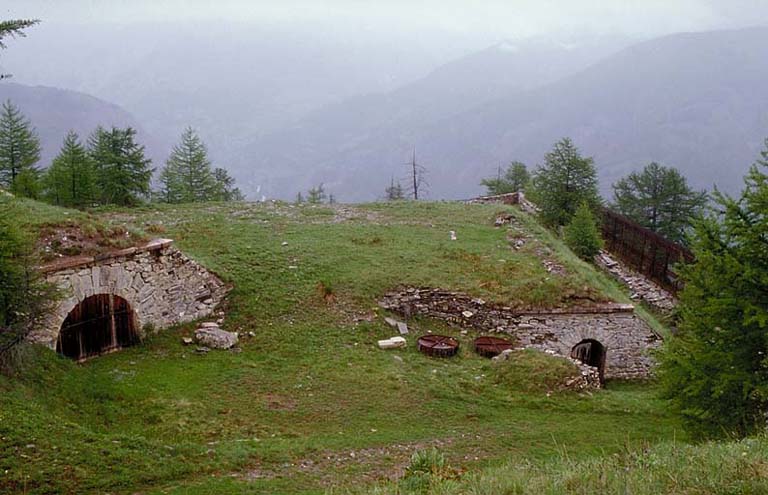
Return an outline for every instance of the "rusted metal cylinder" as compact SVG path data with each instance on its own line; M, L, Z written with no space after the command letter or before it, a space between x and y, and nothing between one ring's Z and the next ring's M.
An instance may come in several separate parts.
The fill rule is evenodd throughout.
M491 358L501 354L503 351L514 348L514 343L508 340L498 337L486 336L482 336L475 339L473 345L474 345L474 349L480 356Z
M457 354L459 349L459 343L455 338L447 336L428 334L419 338L417 342L419 351L427 355L435 357L451 357Z

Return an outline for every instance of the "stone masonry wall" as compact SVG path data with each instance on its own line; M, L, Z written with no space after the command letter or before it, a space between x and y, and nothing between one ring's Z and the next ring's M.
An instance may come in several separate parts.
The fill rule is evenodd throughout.
M642 319L635 315L631 305L614 304L589 307L535 311L517 311L510 307L489 304L481 299L473 298L461 293L429 288L410 288L402 291L389 293L380 302L380 306L407 317L421 315L440 319L459 326L488 333L503 333L515 340L520 347L530 347L569 356L573 347L584 339L593 339L601 343L606 349L605 378L637 379L650 377L654 363L649 351L658 347L662 341Z
M62 298L47 324L31 333L29 337L31 341L55 348L59 332L64 321L77 304L88 297L98 294L111 294L122 297L127 301L134 312L136 326L142 334L149 328L159 329L208 316L226 295L228 289L219 278L173 247L171 240L160 239L138 248L130 248L96 258L88 257L72 258L40 268L48 281L56 285L61 291Z

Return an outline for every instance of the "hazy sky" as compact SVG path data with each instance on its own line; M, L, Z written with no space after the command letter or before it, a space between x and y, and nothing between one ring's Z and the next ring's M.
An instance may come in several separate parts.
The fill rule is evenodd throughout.
M645 36L681 31L768 24L768 0L463 0L152 0L5 0L0 8L0 17L37 17L49 22L88 22L177 21L215 18L240 21L317 23L321 25L345 25L375 30L412 31L427 28L495 38L509 38L558 33L622 33Z

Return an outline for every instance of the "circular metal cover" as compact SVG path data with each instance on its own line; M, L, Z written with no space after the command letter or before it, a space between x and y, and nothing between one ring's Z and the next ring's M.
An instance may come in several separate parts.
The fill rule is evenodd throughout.
M419 351L429 356L442 357L450 357L456 355L459 349L459 343L455 338L447 336L429 334L421 337L417 341Z
M506 350L515 348L513 342L499 337L486 336L482 336L474 339L474 349L480 356L491 358L500 354Z

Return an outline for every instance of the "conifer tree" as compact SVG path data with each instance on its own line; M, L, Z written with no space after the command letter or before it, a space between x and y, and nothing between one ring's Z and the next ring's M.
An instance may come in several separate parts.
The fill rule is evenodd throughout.
M582 157L577 149L569 138L565 138L555 144L552 150L545 155L545 163L537 169L533 182L538 205L541 209L541 217L545 224L551 227L556 227L568 224L581 203L586 202L594 211L600 204L596 172L592 158Z
M325 192L324 185L321 183L320 185L312 188L308 191L307 198L307 202L310 204L319 204L324 202L326 198L326 194Z
M639 173L633 172L613 185L614 193L614 209L643 226L667 238L677 242L683 242L694 218L702 212L708 201L708 194L703 191L694 191L688 186L686 178L675 168L661 166L655 162L649 164Z
M180 203L201 202L213 200L216 194L216 182L213 175L205 146L195 131L191 128L187 128L182 134L180 143L174 147L161 173L160 178L164 199L170 203Z
M39 140L29 121L9 99L2 106L0 113L0 186L5 188L18 195L32 197L36 197L39 190L39 172L34 165L40 160L40 147Z
M239 188L235 187L235 181L224 168L215 168L213 172L214 186L214 193L213 200L220 201L242 201L245 199L243 194Z
M697 222L690 243L696 261L683 269L684 288L680 296L678 329L667 341L661 357L660 374L663 390L692 432L704 437L744 435L765 431L768 392L768 254L768 138L766 148L745 179L746 187L738 200L716 193L714 198L720 212Z
M584 201L577 209L570 223L565 226L563 234L565 242L576 255L587 261L591 261L598 253L603 246L603 241L598 228L596 221L588 204Z
M404 191L400 181L395 182L394 178L392 178L389 186L385 190L385 197L387 201L396 201L405 199Z
M14 20L10 20L0 21L0 49L5 49L6 47L4 40L9 37L11 38L24 37L26 36L24 29L31 27L40 22L39 20L30 20L16 19ZM0 74L0 80L11 76L8 74Z
M144 156L144 147L135 142L136 131L131 128L121 129L113 127L109 131L99 127L89 139L89 153L94 163L101 202L105 204L130 205L136 204L142 196L146 196L150 190L150 181L153 170L150 166L152 162Z
M74 131L70 131L65 138L61 150L43 177L44 196L47 201L58 205L79 207L93 203L97 196L94 164L85 147L80 141L79 136Z
M530 175L525 164L518 161L512 161L502 176L500 168L498 177L482 179L481 185L485 186L489 195L497 195L517 192L523 190L528 184L530 180Z

